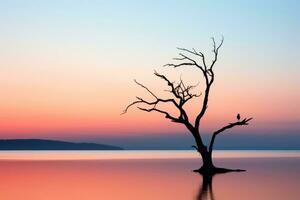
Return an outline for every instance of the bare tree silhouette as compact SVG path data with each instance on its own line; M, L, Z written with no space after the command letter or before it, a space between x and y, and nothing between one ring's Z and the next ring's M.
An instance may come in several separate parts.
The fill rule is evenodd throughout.
M123 113L126 113L130 107L137 105L137 108L146 112L157 112L165 115L165 118L169 119L173 122L183 124L189 131L193 137L196 145L192 146L200 153L203 163L202 168L194 170L202 174L209 174L222 173L230 171L243 171L241 170L235 170L215 167L212 160L212 153L215 140L218 135L223 132L234 127L247 125L252 118L247 118L241 119L239 113L237 116L237 121L229 123L229 124L213 132L212 135L211 140L208 146L204 145L200 132L200 127L201 121L207 110L210 91L215 79L214 67L218 58L219 50L223 44L224 38L222 38L221 42L217 45L214 38L212 38L213 46L213 61L208 65L205 55L199 51L182 48L178 48L180 57L173 59L180 63L170 63L163 66L167 66L176 68L180 67L189 66L195 67L199 69L205 81L205 89L202 104L193 124L190 120L186 110L185 111L184 105L192 99L200 96L202 94L194 94L191 90L195 88L195 85L187 85L180 79L179 83L171 82L166 76L155 71L154 75L166 82L169 88L168 92L172 93L172 98L161 98L154 94L149 88L135 80L136 83L147 91L155 99L151 101L146 100L140 97L136 97L136 101L129 104L125 109ZM178 116L174 116L169 112L158 108L158 104L162 103L168 103L173 105L177 110L179 114ZM200 62L190 57L192 56L199 58Z

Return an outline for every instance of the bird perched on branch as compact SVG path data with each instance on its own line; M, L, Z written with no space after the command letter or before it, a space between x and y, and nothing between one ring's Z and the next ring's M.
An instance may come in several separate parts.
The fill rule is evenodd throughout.
M240 114L237 114L237 117L238 121L239 121L241 117L240 118Z

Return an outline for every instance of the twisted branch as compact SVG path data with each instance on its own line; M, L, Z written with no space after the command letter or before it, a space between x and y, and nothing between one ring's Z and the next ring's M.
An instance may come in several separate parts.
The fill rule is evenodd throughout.
M171 92L175 98L165 99L160 98L152 92L149 88L135 80L134 80L136 84L143 88L155 98L155 100L151 101L144 100L144 99L140 97L136 97L137 100L129 104L125 109L122 114L125 114L129 109L131 107L138 104L144 104L153 107L151 108L136 107L139 109L146 112L156 112L164 114L166 119L167 118L169 119L173 122L185 124L188 129L192 131L193 128L188 119L188 116L186 112L183 107L184 104L194 97L198 97L201 95L193 94L189 91L198 85L192 86L185 86L182 80L178 83L180 84L174 84L176 83L170 81L167 77L155 71L154 75L164 80L171 89L169 92ZM175 117L166 111L156 108L156 106L160 103L172 103L179 112L180 113L178 117Z
M238 121L233 123L229 123L229 124L214 132L211 139L209 147L209 152L211 153L213 149L214 142L217 135L223 132L228 129L230 129L236 126L242 126L250 124L248 122L252 120L254 118L244 118L244 119L240 121L239 119Z

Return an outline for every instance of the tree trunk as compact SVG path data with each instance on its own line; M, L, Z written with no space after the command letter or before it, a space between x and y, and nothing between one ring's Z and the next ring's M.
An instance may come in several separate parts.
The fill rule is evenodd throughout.
M209 174L214 173L215 167L212 160L212 153L211 153L206 149L205 149L200 152L202 159L202 167L198 170L200 171L204 174Z
M208 169L213 168L214 168L214 166L212 160L212 154L206 151L203 156L202 158L203 160L203 166L201 166Z
M202 160L202 167L199 169L193 171L199 172L202 174L213 174L211 173L215 168L214 164L213 166L212 156L212 152L209 151L207 147L208 146L203 145L203 143L201 139L200 134L197 130L195 130L192 132L195 140L195 142L197 146L197 150L201 156Z
M197 172L205 176L212 176L216 174L222 173L233 172L242 172L246 170L238 169L231 169L215 167L212 160L212 152L208 151L206 147L204 146L206 148L200 149L198 149L198 151L201 155L203 163L201 167L201 168L194 170L194 172Z

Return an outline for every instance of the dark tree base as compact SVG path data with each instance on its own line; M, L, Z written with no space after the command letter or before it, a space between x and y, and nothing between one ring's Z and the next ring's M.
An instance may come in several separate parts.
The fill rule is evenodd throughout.
M239 169L234 169L220 168L212 166L213 167L202 167L198 169L192 171L199 173L203 175L209 175L214 176L212 175L218 174L232 172L244 172L247 170Z

